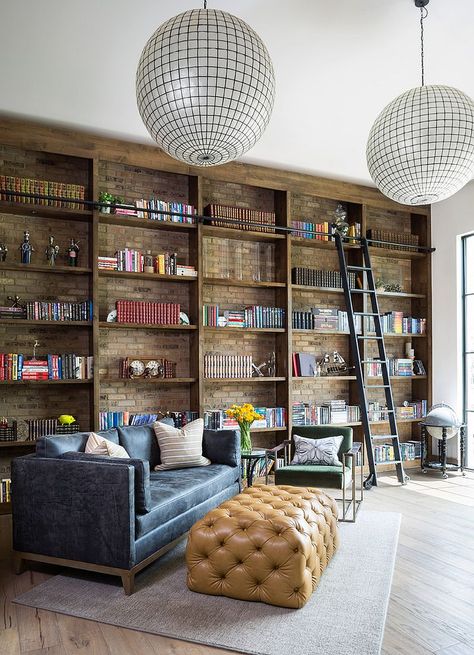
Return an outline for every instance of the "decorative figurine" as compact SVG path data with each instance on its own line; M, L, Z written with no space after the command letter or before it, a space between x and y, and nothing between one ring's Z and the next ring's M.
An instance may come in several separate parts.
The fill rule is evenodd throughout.
M8 248L6 244L0 241L0 262L4 262L6 261L6 257L8 252Z
M45 251L46 258L50 266L55 266L56 260L59 253L59 246L54 244L54 236L50 235L49 238L49 242L47 247Z
M12 303L11 307L14 308L16 308L23 307L20 296L16 295L14 296L8 296L7 299L8 300Z
M276 359L275 352L272 352L268 360L259 365L252 363L253 374L254 372L256 377L274 377L276 373ZM263 372L265 369L265 373Z
M340 202L334 211L334 215L335 219L332 225L334 231L338 233L342 236L347 236L349 229L349 225L347 221L347 212L344 208Z
M70 243L66 251L67 259L67 264L70 266L78 266L78 257L80 249L79 246L79 241L77 241L72 237Z
M24 231L24 237L23 242L19 248L21 252L21 263L26 264L31 264L31 255L35 250L30 242L30 235L29 231Z

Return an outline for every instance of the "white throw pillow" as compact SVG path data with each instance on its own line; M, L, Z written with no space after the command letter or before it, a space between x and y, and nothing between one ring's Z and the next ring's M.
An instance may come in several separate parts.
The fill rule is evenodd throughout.
M85 449L85 453L121 458L130 458L126 450L121 446L93 432L91 432L87 441Z
M210 460L202 455L202 443L204 426L204 422L201 418L187 424L182 428L176 428L158 421L153 424L154 429L160 450L160 454L161 464L155 466L155 471L170 469L175 469L191 467L206 466L210 464Z
M343 436L336 436L319 439L307 438L297 435L293 435L294 444L295 450L291 465L305 465L309 464L335 466L343 466L338 457L338 452L343 440Z

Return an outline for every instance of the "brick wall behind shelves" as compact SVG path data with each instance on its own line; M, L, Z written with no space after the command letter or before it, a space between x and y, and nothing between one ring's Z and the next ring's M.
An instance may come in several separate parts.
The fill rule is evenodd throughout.
M389 232L411 233L411 221L409 212L398 211L368 207L367 210L367 229L374 229L383 230Z
M116 330L101 330L99 342L100 361L99 366L99 374L104 377L119 378L119 362L121 358L130 357L165 358L177 363L177 377L190 377L190 334L164 333L154 330Z
M86 187L86 197L88 197L88 160L57 154L28 151L10 146L0 145L0 175L4 175L83 185Z
M203 203L203 208L210 203L234 206L262 211L275 211L275 198L273 190L254 186L229 182L222 182L217 180L203 179L202 191Z
M101 382L100 399L100 411L127 411L140 414L161 411L182 411L190 408L190 384L173 384L168 386L138 381L126 381L110 383Z
M55 274L29 271L0 271L0 304L6 303L10 304L6 296L19 295L23 301L33 300L56 301L81 301L90 298L88 276Z
M371 252L371 262L373 267L375 280L380 277L385 283L398 284L401 286L403 292L411 292L411 260L407 259L388 258L383 255L383 249L380 249L381 254L378 256ZM392 302L398 303L400 299L392 299Z
M138 199L148 199L152 197L169 202L178 202L187 204L189 200L189 184L187 175L163 172L102 160L99 163L99 191L106 191L112 194L124 197L126 202L132 202Z
M30 241L34 249L32 256L32 264L37 265L47 264L47 259L45 253L50 235L55 236L55 244L59 245L60 252L56 261L57 265L66 265L66 249L72 237L78 240L80 248L78 265L82 267L88 267L89 232L87 223L79 221L48 220L39 216L30 216L10 215L0 212L0 241L5 242L9 250L7 257L7 263L21 263L20 252L20 245L23 241L24 231L28 230L30 234Z
M328 270L339 271L339 263L335 244L332 249L319 249L312 247L304 247L299 241L297 245L293 244L292 251L292 267L301 267L319 270Z
M213 237L204 237L203 242L203 255L202 259L203 271L203 277L225 277L250 280L275 281L275 270L279 263L275 261L275 245L261 242L243 241Z
M59 354L67 352L79 355L86 355L90 353L89 342L90 329L78 327L61 327L57 329L35 325L30 326L23 324L17 328L12 325L0 325L0 352L9 353L22 353L28 356L32 355L34 342L38 340L40 345L37 349L38 355L50 353Z
M149 249L154 256L167 252L172 253L176 252L178 257L178 263L187 265L189 262L189 238L187 234L164 230L150 230L133 226L132 223L131 227L99 225L99 254L102 256L113 256L117 250L122 250L126 248L136 249L144 253ZM191 263L196 266L196 261Z
M242 309L250 305L256 305L276 307L278 304L275 299L275 290L255 287L237 287L205 284L203 291L203 304L218 304L220 312L229 309Z
M89 385L61 385L55 386L47 384L42 385L38 383L37 385L2 385L0 395L0 414L19 421L18 428L21 439L27 436L27 428L25 420L31 418L48 418L57 417L62 414L72 414L79 423L82 430L87 430L91 429L89 408L90 390Z
M291 212L292 220L320 223L326 221L333 222L334 218L334 212L338 204L336 200L320 198L306 194L296 193L291 193Z

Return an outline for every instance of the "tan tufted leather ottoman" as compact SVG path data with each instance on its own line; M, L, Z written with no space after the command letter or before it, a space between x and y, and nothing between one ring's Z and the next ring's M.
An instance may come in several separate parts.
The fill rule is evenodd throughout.
M262 486L247 487L243 492L211 511L191 528L188 539L186 557L188 570L187 583L190 590L211 595L221 595L242 600L255 601L291 608L300 608L307 602L339 544L337 521L338 512L335 500L318 489L287 486Z

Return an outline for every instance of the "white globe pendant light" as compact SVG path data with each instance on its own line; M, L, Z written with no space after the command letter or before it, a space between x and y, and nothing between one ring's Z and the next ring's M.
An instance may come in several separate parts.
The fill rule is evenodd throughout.
M274 104L275 80L271 59L262 40L245 22L227 12L206 8L206 1L203 8L187 11L168 20L158 28L145 45L139 61L136 77L137 102L140 115L149 133L159 146L174 158L195 166L212 166L233 160L245 153L259 140L269 121Z
M437 85L424 85L423 36L423 21L427 15L426 6L430 0L414 0L421 11L421 47L422 85L405 92L387 105L377 118L370 132L367 145L367 164L372 179L383 194L400 203L408 205L431 204L447 198L463 187L474 175L474 103L467 95L452 87Z

